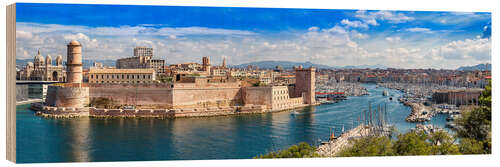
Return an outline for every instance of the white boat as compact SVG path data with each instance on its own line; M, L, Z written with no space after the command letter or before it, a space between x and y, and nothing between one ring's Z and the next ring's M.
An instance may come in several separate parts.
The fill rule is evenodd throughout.
M383 96L389 96L389 92L386 90L383 91Z

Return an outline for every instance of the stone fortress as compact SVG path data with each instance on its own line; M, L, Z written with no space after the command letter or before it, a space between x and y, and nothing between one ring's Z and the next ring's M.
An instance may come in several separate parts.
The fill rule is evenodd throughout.
M280 111L317 104L315 100L315 67L307 68L299 67L295 69L297 83L295 85L283 86L243 86L241 82L233 78L229 74L225 76L200 76L180 75L176 77L172 83L82 83L82 59L81 44L73 40L67 46L67 82L49 86L45 103L32 103L32 108L47 116L95 116L102 117L113 116L136 117L179 117L225 115L245 113L258 113ZM104 108L95 106L94 101L105 99L112 102L113 107ZM203 57L203 69L210 74L210 59Z

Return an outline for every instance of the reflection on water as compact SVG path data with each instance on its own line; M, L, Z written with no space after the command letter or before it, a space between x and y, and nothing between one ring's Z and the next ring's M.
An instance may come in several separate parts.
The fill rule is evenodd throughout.
M382 95L383 88L377 88L373 85L366 85L371 95L360 97L351 97L347 100L334 104L316 106L299 109L296 114L285 112L261 114L199 118L157 119L146 118L138 119L127 119L123 118L103 119L80 118L76 119L52 119L37 117L28 109L28 105L17 106L17 162L51 162L98 161L180 160L199 159L232 159L251 158L257 155L284 148L303 141L314 144L318 144L319 140L328 140L330 128L335 128L335 133L339 134L342 126L347 130L357 125L357 119L361 112L368 109L368 104L387 104L389 116L389 122L397 127L400 132L405 132L414 127L415 123L408 123L403 120L410 113L410 109L394 100L390 100ZM446 116L438 115L429 123L444 127ZM399 91L391 90L390 94L396 99L401 95Z

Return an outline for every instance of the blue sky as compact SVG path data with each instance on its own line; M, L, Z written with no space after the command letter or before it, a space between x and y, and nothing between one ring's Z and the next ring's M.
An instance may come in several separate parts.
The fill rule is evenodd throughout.
M89 59L114 59L131 56L134 46L149 46L154 48L156 57L166 59L168 63L179 63L192 61L199 62L202 56L210 56L212 60L216 64L226 56L229 64L241 64L249 61L270 60L285 60L302 62L307 61L334 66L374 64L381 64L392 67L409 68L455 68L459 66L477 64L491 61L491 13L454 12L384 11L345 10L253 8L149 6L111 5L41 4L17 3L17 58L33 58L38 48L45 55L64 55L66 42L73 39L80 41L84 47L84 58Z

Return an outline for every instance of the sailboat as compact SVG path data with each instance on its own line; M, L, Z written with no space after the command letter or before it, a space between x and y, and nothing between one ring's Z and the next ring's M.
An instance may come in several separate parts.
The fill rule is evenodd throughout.
M333 141L335 138L334 131L333 127L331 130L330 137L330 141Z

